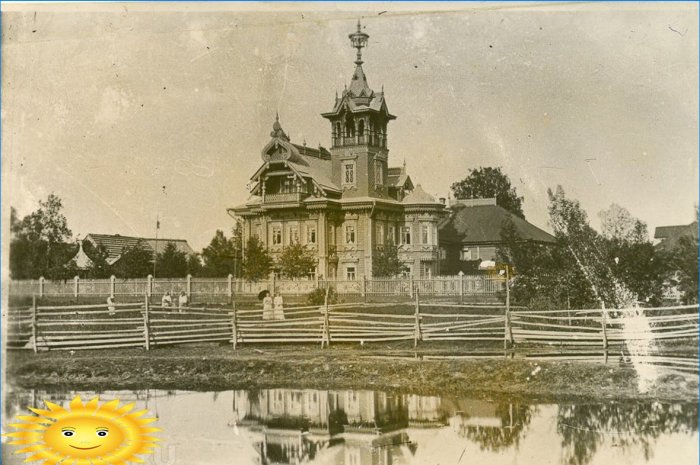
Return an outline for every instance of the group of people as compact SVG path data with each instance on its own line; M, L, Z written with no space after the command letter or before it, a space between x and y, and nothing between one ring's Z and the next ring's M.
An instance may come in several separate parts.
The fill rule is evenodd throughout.
M263 320L285 320L284 314L283 299L279 293L275 295L274 300L269 291L263 299L263 314L262 316Z
M188 302L188 298L185 291L181 291L177 301L178 307L178 311L181 312L184 307L187 307ZM164 308L174 307L173 299L170 292L166 292L163 296L161 300L161 306Z

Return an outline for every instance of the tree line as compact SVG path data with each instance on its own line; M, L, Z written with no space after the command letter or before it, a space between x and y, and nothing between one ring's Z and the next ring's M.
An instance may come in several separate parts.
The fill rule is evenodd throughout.
M557 240L553 246L529 242L520 237L511 220L502 225L498 260L509 267L512 277L512 294L514 302L536 308L622 307L640 301L652 304L661 303L665 290L670 286L678 288L685 302L698 302L698 234L682 236L672 249L653 247L645 222L631 216L628 210L616 204L598 214L602 223L599 232L591 226L587 213L576 199L569 198L562 187L548 190L549 223ZM103 278L113 275L122 278L140 278L154 273L158 277L210 276L219 277L230 275L254 281L266 279L273 270L291 279L307 277L314 269L318 260L313 250L299 243L286 246L276 261L258 237L252 236L246 241L244 257L242 227L238 222L227 238L222 230L217 230L209 245L197 254L189 256L170 243L156 256L142 244L123 250L119 260L111 266L107 261L107 251L84 241L84 250L93 264L86 270L79 270L72 259L78 251L64 215L60 198L52 193L35 211L20 220L12 208L11 218L10 270L12 279L28 279L43 276L49 279L67 279L77 275L89 278ZM497 198L497 204L518 217L524 218L523 199L500 168L487 167L470 170L467 177L451 186L456 198ZM393 277L405 271L394 244L386 244L373 254L373 276Z
M56 194L50 194L46 200L40 201L38 209L19 220L15 209L11 208L11 235L9 261L10 274L13 279L35 279L41 276L47 279L70 279L76 276L92 279L104 279L113 275L119 278L144 278L150 274L158 277L173 278L190 275L203 277L242 276L241 255L242 232L239 223L233 228L231 236L227 238L223 231L217 230L209 245L198 254L191 254L178 250L174 243L168 242L157 254L143 240L121 250L119 260L109 264L109 254L106 248L88 241L82 241L83 250L91 261L87 269L79 269L74 259L80 247L77 241L72 241L72 232L62 211L63 207L61 199Z

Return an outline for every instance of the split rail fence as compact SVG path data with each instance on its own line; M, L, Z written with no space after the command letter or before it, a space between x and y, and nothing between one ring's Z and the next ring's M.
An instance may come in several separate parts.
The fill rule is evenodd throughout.
M323 347L336 343L367 343L389 341L412 341L414 346L435 341L486 341L502 347L507 355L522 350L525 355L531 347L555 347L565 354L574 349L603 351L607 360L608 349L615 351L636 344L691 341L698 343L698 305L612 310L548 310L536 311L521 307L492 305L465 305L420 301L419 291L414 291L415 299L412 303L370 304L347 304L295 307L285 308L284 319L264 319L267 312L260 308L238 309L235 303L229 308L207 308L189 307L180 309L151 304L146 296L142 302L118 304L109 309L103 305L38 306L35 299L31 307L11 308L5 320L7 327L6 347L36 351L97 349L138 347L150 350L159 346L216 342L232 344L235 349L241 344L318 343ZM683 361L649 353L657 364L686 365L688 369L697 371L697 358Z

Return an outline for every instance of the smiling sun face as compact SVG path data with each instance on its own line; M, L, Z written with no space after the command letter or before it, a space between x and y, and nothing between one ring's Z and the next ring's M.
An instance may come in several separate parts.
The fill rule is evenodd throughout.
M99 405L97 397L84 404L78 395L70 402L70 408L66 409L50 402L45 402L49 410L36 409L30 408L39 416L18 416L24 422L9 425L21 431L5 434L15 439L9 443L27 446L15 453L34 453L24 461L42 461L42 465L54 465L63 461L80 465L126 465L127 461L140 462L144 461L135 455L151 454L158 439L149 435L160 429L146 426L155 421L155 418L140 418L148 411L144 410L130 413L135 404L120 406L119 401L115 400Z

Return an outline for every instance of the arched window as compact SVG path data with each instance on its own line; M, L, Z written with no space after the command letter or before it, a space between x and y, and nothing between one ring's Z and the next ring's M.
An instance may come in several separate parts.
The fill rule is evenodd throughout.
M360 119L358 123L358 136L363 137L364 135L365 125L364 120Z
M336 122L335 127L335 132L334 137L338 138L341 137L341 126L340 122Z
M351 115L347 113L346 120L346 137L354 137L355 135L355 124L353 119Z

